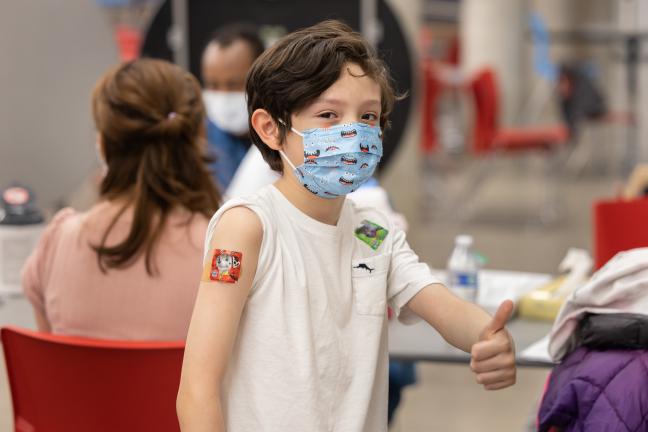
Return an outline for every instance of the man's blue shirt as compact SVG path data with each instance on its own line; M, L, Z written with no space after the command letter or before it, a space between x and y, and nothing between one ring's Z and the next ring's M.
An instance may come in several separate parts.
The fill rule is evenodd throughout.
M217 126L211 121L207 120L207 135L209 143L210 154L216 158L216 161L210 164L210 169L215 180L222 192L225 192L241 162L245 156L250 146L249 138L241 138L224 131Z

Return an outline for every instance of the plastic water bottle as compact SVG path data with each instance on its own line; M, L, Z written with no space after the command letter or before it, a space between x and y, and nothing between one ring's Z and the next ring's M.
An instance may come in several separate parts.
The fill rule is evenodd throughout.
M465 300L475 302L477 298L478 282L479 263L472 250L473 237L468 235L460 235L455 238L455 246L447 265L447 269L448 287L459 297Z

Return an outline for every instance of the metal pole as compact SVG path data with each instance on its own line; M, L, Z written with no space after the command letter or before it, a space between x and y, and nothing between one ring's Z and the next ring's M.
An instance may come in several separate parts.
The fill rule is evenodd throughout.
M189 68L189 48L188 25L188 0L171 0L172 10L172 25L169 31L168 38L168 43L173 53L173 59L176 64L188 70Z
M382 37L382 29L380 21L378 20L377 5L377 0L360 0L360 31L370 44L372 46L376 49Z
M639 89L639 82L638 77L640 49L641 43L638 35L628 35L626 41L626 54L628 106L633 122L627 130L626 154L623 163L623 175L628 178L638 161L639 154L638 135L639 119L637 105Z

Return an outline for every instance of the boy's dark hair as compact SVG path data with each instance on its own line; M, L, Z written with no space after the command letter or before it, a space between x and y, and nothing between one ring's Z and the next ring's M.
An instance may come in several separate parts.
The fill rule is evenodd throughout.
M392 110L396 97L388 70L375 51L362 36L344 23L334 20L327 20L315 25L289 34L282 38L256 60L248 74L246 88L249 114L260 108L267 110L278 125L282 142L291 127L291 114L307 106L339 79L344 63L354 63L361 67L365 74L375 80L381 88L381 107L380 126L384 130L389 126L388 117ZM251 137L266 161L274 171L282 172L282 164L279 152L268 147L251 126Z
M209 43L214 43L226 48L238 40L242 40L248 44L252 51L253 59L257 58L262 54L265 49L264 44L259 35L256 27L252 24L240 23L235 23L224 26L213 33L210 39Z

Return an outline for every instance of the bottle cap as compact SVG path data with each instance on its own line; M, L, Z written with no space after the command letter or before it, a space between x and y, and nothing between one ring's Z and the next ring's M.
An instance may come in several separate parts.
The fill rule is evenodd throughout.
M459 246L470 247L473 243L473 237L469 235L457 235L455 239L455 245Z

